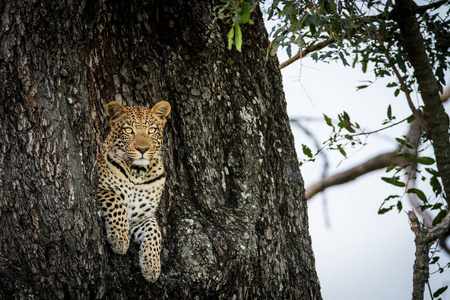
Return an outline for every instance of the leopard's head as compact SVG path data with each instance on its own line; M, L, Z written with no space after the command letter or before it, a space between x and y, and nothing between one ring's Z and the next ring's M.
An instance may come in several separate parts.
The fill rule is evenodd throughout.
M128 161L132 164L137 165L148 165L155 154L161 150L163 137L163 128L166 122L166 118L170 112L171 108L170 104L166 101L162 101L158 103L152 108L137 106L125 107L116 101L112 101L106 105L106 113L109 118L111 131L108 137L109 143L107 151L109 154L113 155L114 159L120 159Z

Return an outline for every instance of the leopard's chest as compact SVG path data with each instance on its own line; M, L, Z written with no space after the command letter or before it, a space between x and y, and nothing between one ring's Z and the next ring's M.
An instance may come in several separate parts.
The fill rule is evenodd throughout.
M165 181L165 173L162 164L154 164L148 168L143 168L135 170L124 167L118 168L114 168L114 166L104 165L100 167L102 176L100 178L100 188L112 191L122 199L130 225L137 224L155 215L164 187Z
M161 178L155 182L149 184L139 185L131 185L124 187L124 205L125 203L127 217L131 224L136 224L154 215L159 204L164 185L165 178Z

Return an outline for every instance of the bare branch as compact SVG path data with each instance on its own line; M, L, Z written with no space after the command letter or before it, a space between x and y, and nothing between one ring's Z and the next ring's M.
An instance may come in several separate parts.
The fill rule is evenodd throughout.
M441 221L440 223L435 226L427 232L427 236L425 238L426 241L431 242L435 241L438 238L447 232L450 228L450 211Z
M393 151L376 156L361 164L343 172L324 178L307 188L306 193L306 197L308 200L324 190L329 187L346 183L372 171L385 168L390 166L394 163L405 164L405 158L398 156L398 151Z
M421 227L420 223L414 211L414 210L407 212L408 217L411 223L411 229L415 234L417 236L419 235Z

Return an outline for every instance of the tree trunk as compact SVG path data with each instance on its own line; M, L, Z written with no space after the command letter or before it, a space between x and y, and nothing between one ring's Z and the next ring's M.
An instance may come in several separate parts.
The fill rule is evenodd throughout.
M445 111L439 92L439 86L437 82L425 48L425 44L416 15L418 12L418 5L412 0L397 0L391 15L399 26L403 45L407 53L410 62L413 68L424 105L424 118L429 133L427 137L432 141L435 155L437 168L442 181L444 192L444 198L450 205L450 150L449 127L449 118ZM416 259L414 265L413 288L413 300L421 300L424 296L425 285L429 277L429 253L432 243L441 236L449 231L449 224L448 220L450 213L447 213L447 217L441 220L433 229L441 234L435 235L423 230L416 231Z
M414 70L414 74L417 79L418 86L424 105L424 112L423 116L428 128L429 136L427 136L432 142L436 159L436 165L443 183L444 197L449 205L450 203L450 150L449 127L449 118L445 111L439 92L439 85L437 81L425 48L425 43L421 32L420 25L416 17L418 10L417 4L412 0L397 0L391 15L399 26L402 40L402 44L406 51L410 62Z
M164 299L211 297L221 299L321 299L308 230L306 201L289 125L277 58L265 59L268 40L259 10L253 17L256 25L243 28L244 44L242 53L226 50L227 25L214 20L214 4L204 1L73 1L49 3L42 1L7 1L0 6L2 24L0 28L0 266L0 299L84 299L88 298L127 299L151 298ZM107 130L104 105L112 99L124 104L150 106L161 100L168 100L173 108L165 132L165 160L167 181L158 216L163 236L162 275L154 285L143 280L138 265L138 246L133 244L125 256L115 255L106 243L102 219L97 215L95 157Z

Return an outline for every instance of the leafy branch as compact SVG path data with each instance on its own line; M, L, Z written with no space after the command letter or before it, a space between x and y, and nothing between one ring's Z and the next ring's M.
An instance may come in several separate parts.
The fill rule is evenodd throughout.
M227 34L228 42L228 49L231 50L234 43L237 50L240 52L242 51L242 39L241 24L248 24L252 25L253 23L250 17L251 12L254 10L258 3L258 1L246 0L220 0L224 4L216 6L215 11L216 9L217 18L224 20L229 23L231 23L231 28Z

